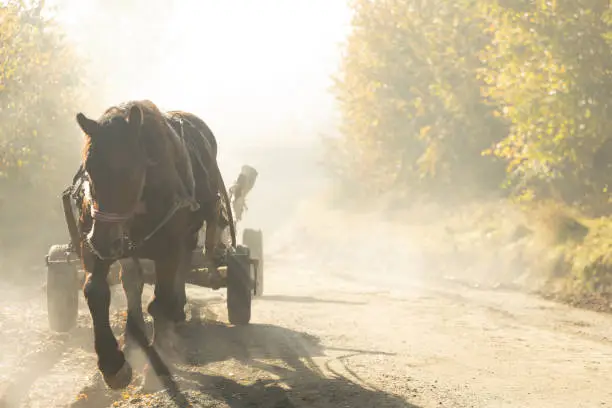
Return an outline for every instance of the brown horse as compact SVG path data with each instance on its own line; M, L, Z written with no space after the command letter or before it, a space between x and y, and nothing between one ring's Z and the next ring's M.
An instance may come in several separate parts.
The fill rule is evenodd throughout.
M184 271L188 269L192 252L197 247L198 232L206 221L205 249L210 268L217 270L213 255L219 242L220 210L220 193L227 196L216 158L217 144L213 134L203 121L193 114L175 111L165 115L150 101L132 101L109 109L96 121L80 113L75 118L86 136L82 167L85 180L85 196L79 221L81 257L87 276L83 291L93 320L95 349L98 359L98 366L108 386L114 389L127 387L132 377L132 370L117 342L109 324L110 289L106 278L113 261L126 258L153 260L155 265L155 282L154 297L147 308L154 320L153 347L163 351L169 348L174 323L184 319ZM141 288L136 299L124 282L130 305L125 337L142 335ZM230 210L228 223L232 233L232 245L236 244Z
M208 225L216 225L216 228L206 228L206 235L205 243L213 243L206 248L206 254L214 254L215 250L214 243L218 244L221 240L221 233L229 226L232 243L235 247L235 233L232 215L228 210L230 203L230 198L222 177L217 166L208 166L204 163L199 163L202 159L198 152L202 151L211 153L203 157L214 159L205 161L212 165L216 163L217 155L217 142L212 132L203 120L193 114L182 111L170 111L165 114L165 118L175 131L187 145L190 156L191 162L197 164L192 169L195 180L208 180L210 184L210 190L217 191L223 197L224 205L218 211L202 213ZM125 351L129 351L134 347L139 347L139 342L133 336L145 332L145 324L142 308L142 294L144 287L144 281L143 270L138 259L121 260L121 281L126 295L128 306L128 313L125 334ZM178 299L178 306L175 311L175 322L180 322L185 320L184 306L187 300L185 290L185 273L189 271L191 266L191 256L187 256L180 267L176 287ZM205 202L207 196L198 198L198 202ZM204 189L195 189L200 194L204 193Z

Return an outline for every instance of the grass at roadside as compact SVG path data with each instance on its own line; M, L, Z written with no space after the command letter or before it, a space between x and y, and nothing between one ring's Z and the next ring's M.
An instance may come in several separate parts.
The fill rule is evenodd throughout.
M455 264L452 270L457 279L470 281L475 284L495 287L504 286L537 293L544 297L599 311L612 312L612 218L589 219L575 211L551 201L522 207L499 201L490 203L469 205L450 216L440 218L438 230L446 230L454 253L441 258L445 268ZM449 247L439 240L435 240L438 247ZM464 260L459 265L456 260Z
M572 239L561 243L563 251L563 268L555 274L549 285L544 288L543 294L581 307L585 307L603 311L612 311L612 219L606 217L597 219L572 219L576 223L580 223L586 231L584 234L579 234Z
M421 255L422 260L419 264L425 275L459 281L474 287L514 289L534 293L547 298L594 310L612 312L612 218L589 219L573 209L565 207L553 201L548 201L520 206L499 198L473 202L469 204L440 205L430 202L410 203L410 209L403 205L394 205L390 211L388 203L375 207L327 211L325 218L306 216L306 220L319 219L324 227L322 231L309 221L303 230L324 248L333 248L342 242L366 252L381 245L387 248L393 247L396 253L410 251ZM406 264L414 269L414 264L407 260Z

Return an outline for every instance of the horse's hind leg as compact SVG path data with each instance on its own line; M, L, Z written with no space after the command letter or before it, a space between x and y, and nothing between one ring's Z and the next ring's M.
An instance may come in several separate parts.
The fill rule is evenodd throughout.
M146 348L148 344L146 333L146 327L143 314L142 303L142 295L144 287L144 277L142 268L138 259L133 258L120 261L121 269L121 280L127 301L127 319L124 336L124 343L125 345L124 352L129 355L133 350L140 348Z
M177 302L176 281L178 277L177 271L179 269L184 249L182 242L177 242L174 246L170 247L163 257L155 261L155 271L156 279L153 299L148 306L148 311L153 318L153 336L152 349L148 354L151 367L145 369L143 389L147 392L153 392L168 386L168 382L171 377L171 373L168 364L168 359L176 356L176 338L174 317L176 312Z
M154 323L153 346L161 351L173 352L175 347L173 339L175 335L174 331L175 317L178 302L178 298L176 289L177 273L184 255L185 248L182 242L170 248L165 256L155 261L155 269L156 279L154 297L147 308L153 319Z
M187 276L191 270L192 266L192 261L193 251L197 245L197 232L192 236L194 237L189 238L185 250L182 254L181 259L177 273L175 285L176 301L176 306L173 319L177 323L183 323L186 319L185 307L187 303L186 288L186 284Z
M209 210L207 212L206 222L205 241L204 245L205 249L205 255L207 266L212 277L211 285L212 289L219 289L221 286L221 277L218 272L217 267L216 251L219 243L221 230L219 226L219 222L220 202L217 200L210 204Z
M83 291L92 317L94 332L94 345L98 360L98 366L103 375L106 384L113 389L125 388L132 380L132 369L125 359L123 352L119 350L117 341L112 331L109 318L109 311L111 296L109 284L107 278L111 262L101 260L93 255L88 249L82 249L82 257L87 276Z

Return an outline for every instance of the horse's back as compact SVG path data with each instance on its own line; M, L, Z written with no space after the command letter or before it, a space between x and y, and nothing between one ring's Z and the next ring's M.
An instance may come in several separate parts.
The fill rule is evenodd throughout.
M218 148L217 144L216 139L213 133L206 123L198 116L192 113L183 111L168 111L167 114L172 118L181 118L196 129L202 137L204 137L210 146L212 156L215 160L217 157L217 152ZM185 137L190 137L190 134L186 134Z
M200 213L205 217L211 210L210 204L216 202L221 187L219 178L216 154L217 146L216 141L212 132L204 122L204 121L197 116L188 112L180 111L168 111L165 115L168 122L175 132L181 139L184 144L191 163L190 167L195 185L195 197L201 207Z

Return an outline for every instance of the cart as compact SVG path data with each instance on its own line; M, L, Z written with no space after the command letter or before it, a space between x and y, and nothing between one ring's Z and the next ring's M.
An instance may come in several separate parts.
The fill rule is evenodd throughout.
M235 246L226 244L226 249L220 258L217 275L207 269L202 246L198 245L192 254L191 268L186 276L186 283L213 289L227 288L226 300L229 322L235 325L244 325L250 323L252 298L263 295L263 236L261 230L244 229L242 236L242 243ZM84 283L86 275L75 245L78 238L77 220L74 215L77 210L74 185L65 190L62 196L62 202L71 243L51 246L45 258L47 269L47 280L46 284L48 319L51 330L58 332L68 332L77 324L79 294ZM240 176L230 189L234 211L239 208L239 215L245 208L244 199L252 187L258 174L251 166L243 166ZM142 268L144 283L155 284L154 263L144 258L136 261ZM127 259L114 262L108 276L109 285L121 284L120 271L131 260ZM232 211L227 202L223 209Z

